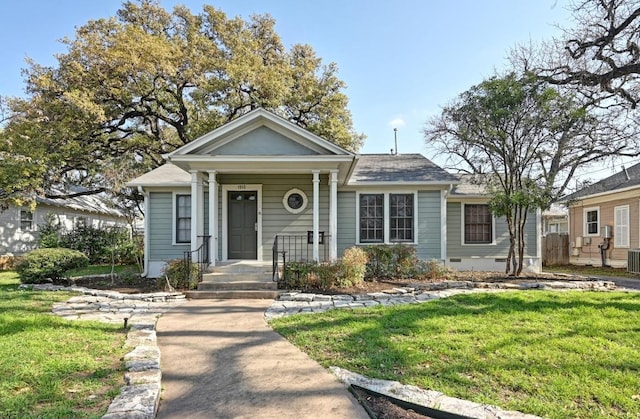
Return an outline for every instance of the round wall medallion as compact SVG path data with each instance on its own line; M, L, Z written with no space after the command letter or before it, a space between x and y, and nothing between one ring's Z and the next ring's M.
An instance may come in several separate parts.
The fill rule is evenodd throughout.
M291 213L296 214L301 212L306 208L308 200L305 193L297 188L293 188L287 192L284 196L283 200L283 204L286 210Z

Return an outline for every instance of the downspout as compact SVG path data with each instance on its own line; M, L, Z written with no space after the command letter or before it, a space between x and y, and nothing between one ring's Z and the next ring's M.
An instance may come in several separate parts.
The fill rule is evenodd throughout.
M143 186L138 186L138 192L143 195L144 199L144 212L145 210L144 219L144 264L143 271L141 276L146 278L149 273L149 248L150 246L148 236L150 228L149 221L150 220L149 213L150 205L148 192L147 194L142 187Z

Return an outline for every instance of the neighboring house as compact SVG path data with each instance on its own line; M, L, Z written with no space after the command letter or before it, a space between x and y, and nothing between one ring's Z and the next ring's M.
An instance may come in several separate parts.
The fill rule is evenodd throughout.
M638 248L640 243L640 163L613 175L578 191L564 198L564 202L569 206L570 255L570 263L580 265L595 265L600 266L602 262L601 248L604 244L605 264L615 267L627 267L629 249Z
M35 248L37 242L38 226L46 224L50 218L55 223L61 226L62 231L70 231L77 225L93 226L102 228L112 226L128 226L127 219L118 211L108 206L107 202L97 194L64 199L54 199L42 197L36 198L36 207L33 211L26 207L11 206L0 214L0 255L19 256ZM71 192L79 190L76 188L70 188Z
M351 246L401 243L415 246L418 258L441 260L459 269L503 270L508 244L503 223L489 215L485 197L477 195L467 196L453 188L461 181L419 154L395 155L360 155L349 152L263 109L257 109L199 138L167 155L166 164L131 181L128 185L139 188L145 197L145 262L147 276L158 277L166 263L208 243L206 258L210 264L236 259L272 262L276 239L278 252L287 251L287 259L334 260ZM528 243L533 267L541 268L534 218Z
M556 204L551 204L550 208L542 212L542 234L545 235L553 233L565 234L569 232L568 210L564 205Z

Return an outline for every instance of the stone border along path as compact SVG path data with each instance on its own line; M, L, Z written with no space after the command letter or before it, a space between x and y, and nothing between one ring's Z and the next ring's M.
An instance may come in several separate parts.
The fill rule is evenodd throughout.
M123 357L127 371L124 376L125 386L121 387L120 394L112 401L103 419L155 418L159 405L161 390L160 350L157 345L156 332L156 324L159 317L168 310L187 301L184 294L175 292L171 293L162 292L142 294L124 294L117 292L90 289L83 287L66 287L47 284L30 285L26 284L19 287L36 290L77 292L83 295L73 297L65 302L55 303L52 310L54 314L69 320L80 320L97 321L125 325L125 319L129 328L125 343L125 348L133 348Z
M409 287L395 288L381 292L372 293L336 295L317 294L298 292L281 293L279 299L275 301L264 314L267 321L272 319L300 313L314 313L341 308L351 309L381 305L385 306L403 304L415 304L460 294L487 292L500 292L510 290L583 290L606 291L616 289L615 283L610 281L592 280L586 278L582 280L554 281L544 280L520 280L514 282L445 281L434 283L416 283Z
M160 353L157 343L155 327L158 319L164 312L186 301L184 294L162 292L143 294L130 294L73 286L67 287L48 284L22 284L19 288L47 291L66 291L83 294L53 305L52 313L70 320L86 320L125 324L125 318L129 327L124 347L133 348L124 358L127 371L124 377L125 383L119 395L111 403L103 419L155 418L160 400L161 385ZM523 280L514 283L506 282L445 281L437 283L425 283L373 293L344 295L331 295L296 292L282 293L265 312L266 321L276 318L299 313L313 313L341 308L349 309L380 305L415 304L464 293L535 289L550 290L593 290L608 291L616 288L612 281L586 280L555 281ZM450 402L461 408L482 409L485 418L533 418L518 412L505 412L491 406L477 404L447 397L438 392L381 380L372 380L336 367L330 367L335 375L347 385L354 383L393 397L404 396L410 401L419 403L432 401L440 406Z

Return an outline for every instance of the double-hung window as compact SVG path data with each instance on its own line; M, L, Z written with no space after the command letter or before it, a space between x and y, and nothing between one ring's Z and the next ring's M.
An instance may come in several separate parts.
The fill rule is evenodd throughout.
M33 228L33 212L27 209L21 209L20 212L20 228L22 231L26 231L34 229Z
M599 208L588 208L584 209L584 236L599 236Z
M493 217L489 210L489 206L486 204L464 204L464 244L487 244L493 242Z
M414 243L415 237L414 193L367 193L359 195L359 243L383 243L387 242L394 243L405 242Z
M360 194L360 242L365 243L380 243L384 242L384 194Z
M189 243L191 240L191 195L185 194L179 194L175 196L175 233L176 243Z

